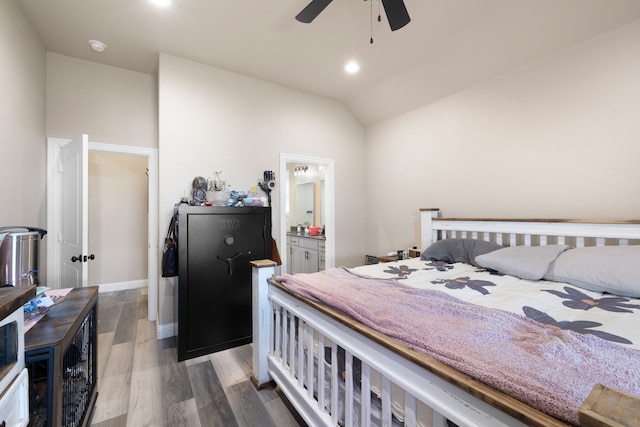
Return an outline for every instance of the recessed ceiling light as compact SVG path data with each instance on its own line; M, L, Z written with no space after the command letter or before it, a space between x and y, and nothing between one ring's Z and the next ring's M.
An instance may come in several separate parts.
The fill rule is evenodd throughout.
M171 5L172 1L173 0L151 0L152 3L160 7L167 7Z
M345 71L350 74L354 74L358 72L360 68L359 64L355 61L349 61L345 66Z
M107 48L106 44L100 41L96 40L89 40L89 44L92 50L96 52L101 53Z

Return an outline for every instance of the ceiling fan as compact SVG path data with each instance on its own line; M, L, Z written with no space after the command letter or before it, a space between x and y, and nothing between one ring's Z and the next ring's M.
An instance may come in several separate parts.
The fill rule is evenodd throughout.
M403 0L379 0L381 1L385 11L392 31L398 30L410 22L410 18L409 16ZM303 23L311 23L333 0L312 0L296 17L296 20Z

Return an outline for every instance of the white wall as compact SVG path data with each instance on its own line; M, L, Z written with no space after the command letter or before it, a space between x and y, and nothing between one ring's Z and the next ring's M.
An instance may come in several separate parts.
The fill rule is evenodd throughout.
M190 195L191 183L195 176L212 177L214 171L223 171L221 177L236 190L248 190L260 181L264 170L279 171L279 153L335 159L336 203L336 265L361 265L364 254L364 149L364 131L348 111L339 103L234 73L161 53L159 69L159 115L160 227L161 231L168 225L174 204L182 197ZM171 280L161 279L159 325L173 323L173 286ZM273 237L280 236L278 216L281 207L278 192L273 192ZM280 248L285 247L283 242L278 242Z
M15 0L2 0L0 4L0 198L0 226L25 225L46 228L46 181L45 84L46 80L45 49L32 28L25 19ZM44 258L47 236L45 236L41 251ZM45 262L41 258L41 267L44 268Z
M47 136L61 138L72 139L81 134L88 134L90 141L150 148L157 148L157 80L154 76L47 52Z
M640 20L632 24L590 40L530 65L367 129L367 250L375 254L416 245L419 241L418 208L439 207L445 217L499 217L640 218L640 119Z

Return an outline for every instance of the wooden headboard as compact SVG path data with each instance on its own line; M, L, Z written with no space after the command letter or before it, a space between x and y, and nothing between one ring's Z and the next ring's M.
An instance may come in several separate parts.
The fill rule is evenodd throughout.
M525 245L543 246L549 244L568 244L578 247L590 246L640 244L640 220L594 220L572 219L527 219L439 218L439 209L431 208L424 208L420 210L421 220L421 248L424 249L434 242L448 238L469 238L486 240L507 246Z

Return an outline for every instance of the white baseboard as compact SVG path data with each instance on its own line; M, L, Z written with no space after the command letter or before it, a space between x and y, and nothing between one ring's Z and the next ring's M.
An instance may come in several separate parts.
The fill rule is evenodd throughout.
M177 323L173 322L175 323L171 323L163 325L157 325L157 339L159 340L167 338L174 336L176 336Z
M104 284L99 284L99 291L100 293L117 291L134 289L145 288L148 286L148 279L143 279L141 280L130 281L124 282L119 282Z

